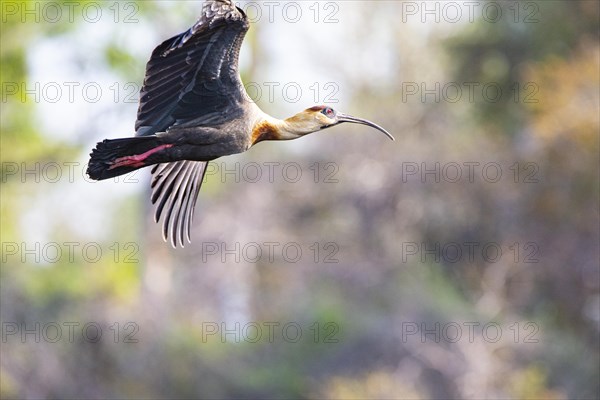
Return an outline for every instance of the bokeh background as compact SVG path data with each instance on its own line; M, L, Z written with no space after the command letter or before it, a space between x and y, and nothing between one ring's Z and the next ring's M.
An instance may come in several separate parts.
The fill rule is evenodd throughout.
M377 121L397 137L396 143L365 127L345 125L287 143L263 143L248 152L214 162L199 196L192 235L194 244L175 250L165 243L151 217L148 171L97 184L84 177L87 154L98 140L133 135L138 93L149 54L159 42L191 27L201 8L201 1L98 1L70 2L2 1L1 41L1 311L2 333L0 371L2 398L338 398L408 399L447 398L591 399L599 397L599 82L600 78L599 7L598 1L456 2L349 1L239 2L253 20L239 63L251 97L269 114L284 118L315 104L327 104L341 111Z

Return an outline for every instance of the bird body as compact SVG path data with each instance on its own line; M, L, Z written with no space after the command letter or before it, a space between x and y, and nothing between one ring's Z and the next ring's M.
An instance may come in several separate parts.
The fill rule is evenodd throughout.
M243 11L235 6L232 0L207 0L204 4L201 17L189 30L165 41L154 50L146 68L146 74L141 92L134 137L104 140L92 151L87 173L92 179L101 180L124 174L146 166L152 166L152 202L156 205L155 218L157 223L163 215L163 238L170 238L173 246L184 245L184 235L189 243L194 207L208 162L220 157L244 152L258 143L269 140L290 140L346 122L368 125L383 132L393 140L392 136L381 127L369 121L339 113L326 106L314 106L284 120L272 117L261 110L248 96L242 83L238 68L239 54L243 40L250 25Z

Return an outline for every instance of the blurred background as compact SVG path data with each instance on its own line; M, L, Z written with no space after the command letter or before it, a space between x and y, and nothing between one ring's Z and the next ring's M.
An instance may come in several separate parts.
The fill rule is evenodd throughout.
M595 1L460 2L366 1L239 2L253 22L242 51L240 66L249 95L268 113L283 119L317 103L378 122L396 136L395 143L367 127L345 125L287 143L263 143L246 153L213 162L199 196L190 246L175 250L161 240L161 228L152 221L148 170L97 184L84 176L88 154L98 140L134 135L138 94L149 54L160 42L191 27L201 10L201 1L81 1L73 2L2 1L1 41L1 311L2 333L0 371L2 398L335 398L411 399L448 398L590 399L599 397L599 82L600 78L599 3Z

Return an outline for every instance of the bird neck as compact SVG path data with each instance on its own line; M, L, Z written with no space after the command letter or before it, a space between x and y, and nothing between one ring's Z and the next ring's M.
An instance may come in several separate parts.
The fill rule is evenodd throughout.
M297 138L316 131L320 129L315 124L313 119L308 120L308 116L303 113L301 113L293 116L282 121L281 128L287 135L294 136L291 138Z
M253 144L266 140L291 140L296 139L314 131L315 130L308 129L304 123L295 116L283 120L272 117L266 114L264 114L255 125L252 134L252 140Z

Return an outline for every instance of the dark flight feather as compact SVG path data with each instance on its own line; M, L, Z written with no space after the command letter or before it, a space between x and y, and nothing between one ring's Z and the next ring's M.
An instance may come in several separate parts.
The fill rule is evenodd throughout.
M241 114L245 93L238 71L239 52L245 35L249 28L249 23L243 11L236 8L232 0L213 0L205 2L201 16L191 29L165 41L154 50L147 65L144 83L140 95L140 101L135 129L137 136L153 135L193 121L194 125L217 126ZM165 239L169 238L173 246L184 245L184 239L190 241L190 230L195 205L208 162L194 161L181 161L157 165L152 171L152 202L156 205L155 218L157 222L163 217L163 235Z

